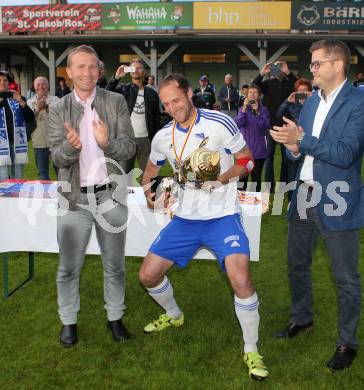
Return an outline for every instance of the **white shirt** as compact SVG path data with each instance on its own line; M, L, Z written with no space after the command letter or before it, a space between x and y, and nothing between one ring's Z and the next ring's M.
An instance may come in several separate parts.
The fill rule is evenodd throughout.
M200 144L205 137L209 137L206 147L212 151L219 151L220 155L221 173L226 172L230 167L234 165L234 159L233 154L241 150L246 144L245 140L233 120L228 116L220 112L209 110L199 109L196 122L191 132L182 156L182 160L186 159ZM195 189L180 189L178 193L178 204L174 214L180 217L192 220L204 220L221 217L234 214L241 211L237 197L237 185L235 181L216 189L211 192ZM175 155L172 146L172 132L173 122L170 122L155 135L152 142L150 159L154 165L163 165L167 159L176 173L175 162ZM175 128L175 145L178 157L179 156L187 134L188 129L183 129L177 124Z
M312 132L313 137L319 138L325 120L336 98L346 81L346 79L336 88L328 95L326 97L326 101L324 98L320 89L318 95L321 99L315 115ZM313 184L314 180L313 173L313 169L314 157L306 154L300 174L300 180Z
M131 114L131 122L134 132L135 137L138 138L144 137L148 137L148 134L146 122L145 110L144 89L139 89L136 101Z
M95 138L92 122L94 120L98 123L99 117L95 109L91 107L91 106L96 94L96 88L91 97L84 101L77 95L75 89L74 92L77 102L83 105L84 109L84 114L80 122L79 129L79 134L82 147L79 158L80 176L80 187L102 184L106 183L108 177L106 163L103 150L99 146Z

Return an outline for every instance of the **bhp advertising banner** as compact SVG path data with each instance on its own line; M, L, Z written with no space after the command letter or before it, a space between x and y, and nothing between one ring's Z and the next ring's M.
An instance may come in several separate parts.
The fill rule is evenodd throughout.
M97 4L59 5L52 6L33 6L11 7L2 7L2 20L3 32L30 32L34 31L41 32L49 32L71 30L98 30L101 26L101 5Z
M291 2L279 1L273 2L226 2L194 3L194 18L193 29L209 29L213 30L226 29L262 29L266 30L275 29L290 29L291 21Z

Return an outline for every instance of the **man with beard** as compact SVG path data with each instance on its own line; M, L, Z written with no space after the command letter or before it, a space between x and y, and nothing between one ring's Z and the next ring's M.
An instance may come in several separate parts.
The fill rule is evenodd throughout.
M242 330L244 342L244 361L252 378L262 380L268 376L268 371L257 348L259 320L259 301L251 280L249 270L249 245L241 220L241 211L237 196L237 181L239 177L248 174L254 167L251 153L234 121L228 115L205 109L194 108L192 100L193 92L188 80L183 75L171 74L164 79L159 87L159 96L166 110L173 120L158 132L152 143L152 148L143 180L148 206L152 209L160 202L164 202L164 194L154 202L155 194L149 189L151 179L155 177L166 160L174 167L176 173L181 172L181 162L199 147L202 139L208 138L206 147L212 151L219 152L221 169L216 181L205 182L200 189L192 184L178 189L178 204L172 220L160 233L152 245L143 263L139 273L140 281L146 288L149 294L165 311L158 319L144 326L144 333L157 332L184 325L184 315L175 300L172 286L166 274L174 264L184 269L200 246L208 246L216 254L220 267L226 274L235 293L234 300L235 312Z
M160 128L160 106L157 92L153 89L144 85L145 69L143 62L140 60L135 60L130 63L130 67L135 68L130 72L131 82L126 84L119 84L119 82L126 74L125 70L126 66L124 65L119 66L114 76L109 82L106 89L122 94L126 100L128 107L134 132L136 143L136 152L134 156L123 163L125 172L128 173L134 168L135 160L138 160L140 169L144 172L150 152L151 142L155 134Z

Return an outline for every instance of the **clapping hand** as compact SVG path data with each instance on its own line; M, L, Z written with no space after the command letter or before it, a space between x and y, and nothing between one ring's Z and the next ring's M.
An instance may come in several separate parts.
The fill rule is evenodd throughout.
M270 130L270 133L273 139L277 142L285 145L285 147L294 153L298 153L299 149L297 145L297 141L302 137L303 133L303 128L299 126L293 121L285 117L283 117L285 124L282 126L273 126L274 130Z
M92 122L94 133L95 138L99 146L102 148L106 147L109 141L109 138L108 131L104 122L100 119L98 121L94 120Z
M47 104L45 98L43 97L39 98L37 98L36 101L35 107L36 111L46 110L45 109L47 108Z
M71 146L78 150L82 150L82 146L79 135L76 130L72 127L70 123L66 122L64 125L65 128L67 132L67 139Z

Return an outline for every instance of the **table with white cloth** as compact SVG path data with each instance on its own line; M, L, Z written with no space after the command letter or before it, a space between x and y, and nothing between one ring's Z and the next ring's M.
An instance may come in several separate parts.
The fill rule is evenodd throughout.
M3 268L3 287L4 297L8 297L13 291L9 293L8 280L8 259L7 254L13 252L29 252L29 278L21 284L31 279L34 273L34 252L59 253L56 236L57 226L56 222L57 210L56 193L53 197L31 196L22 196L21 191L17 196L6 194L0 192L0 254L2 254ZM147 208L146 201L141 187L131 187L128 192L128 217L125 256L139 256L144 257L147 253L150 246L160 231L170 220L171 216L167 214L154 212ZM258 201L251 204L241 204L244 228L249 240L250 252L250 259L257 262L259 258L260 231L262 208L260 200L260 193L251 193L252 197ZM93 229L86 253L91 254L101 254L96 238L95 229ZM214 254L207 249L203 248L198 251L194 257L198 259L215 259Z

